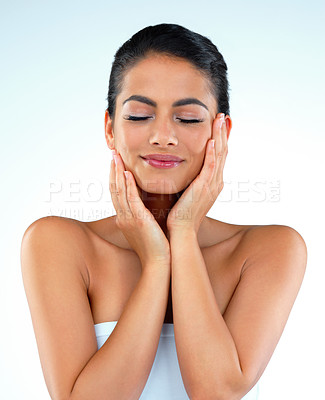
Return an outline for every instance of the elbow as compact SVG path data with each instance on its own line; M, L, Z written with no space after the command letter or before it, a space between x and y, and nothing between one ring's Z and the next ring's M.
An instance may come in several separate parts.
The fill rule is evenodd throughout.
M246 382L241 381L239 382L233 382L232 384L226 385L219 384L211 385L208 389L201 387L191 396L191 400L241 400L248 392L252 386Z
M75 399L75 396L71 393L68 395L56 397L54 398L57 400L71 400ZM78 398L81 399L81 397Z
M207 394L206 392L202 391L198 394L191 397L191 400L238 400L242 398L235 394L230 392L227 390L217 390L219 391L212 393L214 394Z
M72 396L71 395L67 395L57 394L53 395L49 392L51 399L56 400L72 400Z
M195 396L191 397L191 400L241 400L245 394L240 395L237 393L232 392L234 391L224 390L225 391L218 390L218 392L213 394L207 395L205 394L207 393L202 393L197 396Z

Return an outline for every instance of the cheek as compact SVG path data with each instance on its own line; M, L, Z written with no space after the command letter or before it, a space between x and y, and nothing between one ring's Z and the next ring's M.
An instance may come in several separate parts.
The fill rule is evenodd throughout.
M117 136L117 142L116 140L117 147L121 154L125 159L129 159L138 155L141 153L141 144L143 144L143 140L137 135L131 132L132 133L126 132L120 132Z
M191 141L187 140L186 145L188 151L195 165L199 165L198 164L202 165L204 159L207 143L207 142L209 138L207 135L201 134L203 135L195 135L197 136L191 138Z
M190 182L191 182L197 177L201 170L204 163L205 153L206 143L201 140L200 140L195 147L192 143L191 148L187 147L190 154L187 173L187 177Z
M190 172L192 181L201 171L204 163L207 144L207 142L211 137L211 133L209 133L205 130L193 140L189 143L188 141L188 150L191 156L190 165L191 165Z
M184 132L182 132L181 139L191 152L196 153L201 153L204 149L206 147L207 141L211 138L212 134L211 128L208 122L200 127L192 127L188 129Z

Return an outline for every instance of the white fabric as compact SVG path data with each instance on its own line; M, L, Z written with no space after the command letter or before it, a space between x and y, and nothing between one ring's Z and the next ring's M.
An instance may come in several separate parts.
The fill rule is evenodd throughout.
M174 334L174 324L163 323L162 329L156 356L146 384L139 400L188 400L189 398L184 387L178 362ZM98 323L94 325L97 341L98 349L102 346L115 328L117 321ZM258 384L253 387L251 391L244 396L242 400L258 400Z

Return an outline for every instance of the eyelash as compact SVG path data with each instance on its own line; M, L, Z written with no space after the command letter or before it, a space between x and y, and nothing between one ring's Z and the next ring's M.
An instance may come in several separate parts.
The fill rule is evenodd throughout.
M185 120L187 119L176 118L179 120L183 123L187 124L191 124L203 122L203 120L195 119ZM126 120L137 121L143 121L148 119L151 117L138 117L130 115L130 116L127 117Z

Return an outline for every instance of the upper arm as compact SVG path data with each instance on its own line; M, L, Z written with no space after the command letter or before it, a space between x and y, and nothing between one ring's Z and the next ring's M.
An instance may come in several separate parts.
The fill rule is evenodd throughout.
M52 399L64 399L69 397L76 379L88 361L97 350L97 346L92 316L87 294L86 268L82 250L87 239L81 227L66 220L54 217L45 217L33 223L26 231L23 238L21 248L21 264L23 280L31 315L43 372L48 389Z
M242 244L247 252L247 258L242 270L241 277L233 296L224 314L224 318L235 342L243 374L249 386L253 386L261 376L280 338L301 285L305 270L307 259L307 250L303 238L292 228L280 225L258 226L250 230L245 235Z

